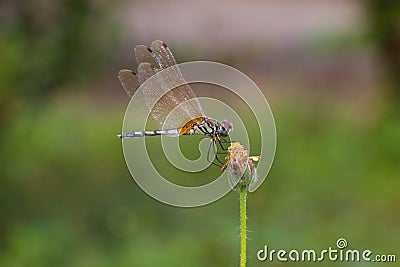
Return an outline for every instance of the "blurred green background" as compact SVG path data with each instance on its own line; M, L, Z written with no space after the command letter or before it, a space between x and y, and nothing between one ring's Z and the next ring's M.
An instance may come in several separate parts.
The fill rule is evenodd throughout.
M229 64L250 76L265 93L275 116L278 138L276 158L266 183L248 199L249 235L248 266L284 266L279 262L259 262L255 254L266 245L275 249L324 249L335 245L337 238L346 238L351 249L371 249L375 254L399 254L400 152L400 8L398 2L373 0L365 1L225 1L137 1L51 0L22 1L3 0L0 5L0 266L237 266L239 261L238 196L235 191L213 204L201 208L183 209L161 204L144 193L132 180L125 164L120 141L114 137L120 130L128 99L116 78L119 68L134 68L132 48L138 44L148 44L155 39L164 40L172 49L178 61L211 60ZM327 262L323 265L364 266L364 263ZM291 266L310 266L301 261ZM185 175L176 179L191 179Z

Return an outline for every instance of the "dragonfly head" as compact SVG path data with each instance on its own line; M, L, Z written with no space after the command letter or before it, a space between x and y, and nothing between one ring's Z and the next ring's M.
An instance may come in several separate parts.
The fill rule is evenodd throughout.
M218 134L223 137L224 137L228 136L233 129L233 127L232 123L226 120L222 120L220 126L219 128L218 126Z

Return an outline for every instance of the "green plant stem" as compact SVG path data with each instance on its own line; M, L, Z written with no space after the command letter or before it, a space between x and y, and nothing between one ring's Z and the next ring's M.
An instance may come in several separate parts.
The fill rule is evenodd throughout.
M243 184L240 188L240 241L241 245L240 260L240 267L245 267L246 265L246 256L247 236L247 225L246 227L247 219L246 208L247 190L247 186Z

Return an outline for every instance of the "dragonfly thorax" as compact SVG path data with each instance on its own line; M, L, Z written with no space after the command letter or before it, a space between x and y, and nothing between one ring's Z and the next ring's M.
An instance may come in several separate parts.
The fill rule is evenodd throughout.
M220 121L222 122L217 122L216 120L209 118L205 117L201 123L197 125L197 128L201 130L204 134L208 135L213 138L218 136L222 137L226 137L229 135L233 128L232 123L226 120Z

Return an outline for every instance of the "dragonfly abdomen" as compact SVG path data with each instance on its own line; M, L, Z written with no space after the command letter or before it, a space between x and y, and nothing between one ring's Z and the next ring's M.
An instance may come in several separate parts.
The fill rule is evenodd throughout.
M143 137L150 136L165 135L178 136L179 134L179 130L177 129L170 129L166 130L158 130L142 131L138 131L125 133L117 135L117 137L122 138L126 138Z

